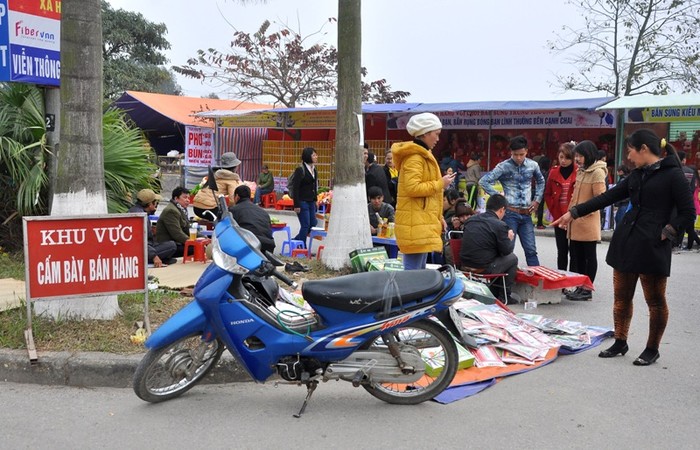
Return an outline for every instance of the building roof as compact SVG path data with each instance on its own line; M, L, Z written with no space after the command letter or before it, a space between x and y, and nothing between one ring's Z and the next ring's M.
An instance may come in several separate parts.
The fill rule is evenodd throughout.
M195 113L205 111L220 110L241 111L271 109L273 105L246 102L234 100L213 99L150 93L135 91L125 91L120 98L115 101L112 105L125 110L138 127L145 131L171 131L179 125L190 125L208 127L213 127L213 121L194 117Z

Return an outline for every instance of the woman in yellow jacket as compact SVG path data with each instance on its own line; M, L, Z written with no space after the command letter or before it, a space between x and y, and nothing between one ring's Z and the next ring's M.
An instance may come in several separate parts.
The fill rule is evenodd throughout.
M601 238L600 212L597 210L568 225L568 238L570 239L571 271L587 275L593 283L597 273L597 243ZM581 142L574 147L575 161L579 167L569 208L581 204L606 191L607 167L605 161L597 160L598 150L593 141L587 140ZM591 291L578 288L572 293L567 294L568 300L581 301L591 300L592 296Z
M442 176L440 168L431 151L438 142L442 126L439 118L432 113L423 113L412 116L407 124L407 131L415 140L394 144L391 150L395 165L399 173L397 193L397 205L395 217L395 233L398 247L403 254L404 270L425 269L428 252L442 252L443 245L441 235L446 228L442 213L443 190L454 180L454 174Z

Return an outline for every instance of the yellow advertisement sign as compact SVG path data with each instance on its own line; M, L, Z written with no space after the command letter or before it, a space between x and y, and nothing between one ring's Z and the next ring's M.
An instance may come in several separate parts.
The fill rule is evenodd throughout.
M251 127L274 128L301 129L320 128L324 129L336 127L336 110L316 110L314 111L305 111L276 113L272 112L264 112L227 117L222 120L221 126L226 127Z
M666 107L644 108L640 110L643 122L666 122L689 121L700 121L700 106L673 106L671 107ZM628 115L632 118L634 115L631 109Z

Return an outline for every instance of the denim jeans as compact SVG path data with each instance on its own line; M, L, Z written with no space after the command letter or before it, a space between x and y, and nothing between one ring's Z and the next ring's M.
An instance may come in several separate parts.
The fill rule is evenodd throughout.
M317 226L317 220L315 215L316 211L316 201L300 201L300 212L298 213L298 217L300 225L299 233L293 239L302 241L306 244L308 235L311 228Z
M404 270L413 270L424 269L426 268L427 260L428 253L418 253L416 254L403 254L403 260Z
M506 223L519 239L525 254L526 262L528 266L540 266L536 249L534 227L531 215L521 214L506 209L506 213L503 219Z
M273 189L265 189L257 188L254 195L254 202L255 204L259 204L261 200L261 196L273 192Z

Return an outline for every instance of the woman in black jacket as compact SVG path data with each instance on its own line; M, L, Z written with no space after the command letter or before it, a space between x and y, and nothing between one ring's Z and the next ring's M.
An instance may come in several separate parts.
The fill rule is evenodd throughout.
M629 160L636 166L630 175L606 192L572 208L552 225L566 228L571 221L629 197L632 206L614 232L605 261L613 267L615 344L599 353L599 357L607 358L625 354L628 350L627 339L633 309L632 302L637 281L640 280L650 315L649 334L645 350L633 363L644 367L655 362L659 357L659 345L668 320L668 309L666 299L666 285L670 270L673 243L695 218L693 200L675 150L651 130L639 129L625 140ZM669 157L661 157L664 148L668 150ZM672 214L675 207L677 214Z
M315 227L317 223L316 214L318 175L315 166L318 159L315 149L311 147L303 148L301 157L302 161L301 165L295 169L297 173L294 177L294 210L298 217L300 225L299 233L293 239L302 241L306 243L307 236L311 228Z

